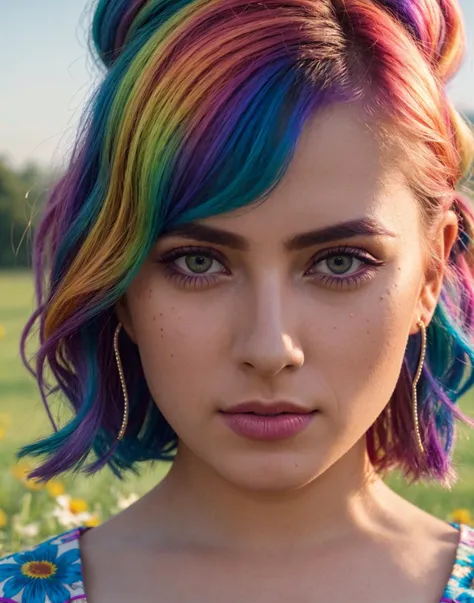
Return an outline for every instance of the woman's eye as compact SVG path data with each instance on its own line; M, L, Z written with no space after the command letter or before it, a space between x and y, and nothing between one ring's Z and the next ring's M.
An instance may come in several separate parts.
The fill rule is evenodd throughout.
M338 249L328 249L319 254L314 257L309 274L313 279L316 279L325 286L330 287L334 286L339 289L348 287L353 288L368 282L377 274L378 268L386 263L382 260L376 259L373 255L362 249L345 246Z
M177 258L174 262L176 266L185 272L189 271L193 274L204 274L215 273L211 271L213 264L217 264L218 268L214 271L218 273L223 266L218 260L210 256L202 254L188 254Z
M314 266L320 266L322 274L337 275L345 275L350 274L353 272L357 272L363 263L360 259L348 254L339 254L317 261Z
M173 249L165 254L157 261L164 265L164 272L166 277L174 280L184 287L194 289L201 287L206 287L217 281L223 275L229 274L224 264L224 260L220 260L220 254L213 250L209 249L202 249L190 246Z

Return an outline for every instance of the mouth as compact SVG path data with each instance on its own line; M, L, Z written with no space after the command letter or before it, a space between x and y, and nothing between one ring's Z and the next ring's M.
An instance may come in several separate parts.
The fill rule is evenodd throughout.
M318 411L287 401L262 402L264 401L248 401L220 411L225 414L239 414L263 416L299 415L312 414Z
M320 411L317 410L301 412L292 411L294 412L282 412L272 413L249 411L244 412L240 411L222 411L221 409L220 413L225 414L236 414L253 416L266 417L268 418L277 417L288 415L290 416L301 415L307 415L314 414Z
M272 412L250 411L237 411L233 408L231 412L226 412L220 411L220 414L227 427L240 437L253 440L283 440L295 437L306 429L311 423L317 419L318 410L308 411L290 411Z

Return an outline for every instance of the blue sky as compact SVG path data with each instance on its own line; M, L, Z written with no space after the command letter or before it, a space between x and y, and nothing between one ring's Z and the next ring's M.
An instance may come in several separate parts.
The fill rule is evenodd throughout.
M62 165L74 141L76 127L84 104L99 76L87 51L87 30L94 0L0 0L0 71L1 81L0 104L0 155L6 155L14 166L34 159L46 166ZM468 47L465 62L459 74L447 88L451 97L460 110L474 110L474 0L459 0L465 17L468 40Z

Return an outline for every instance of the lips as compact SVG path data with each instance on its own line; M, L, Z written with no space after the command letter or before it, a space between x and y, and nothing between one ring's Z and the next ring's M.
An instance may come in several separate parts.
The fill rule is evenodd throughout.
M271 403L258 401L249 401L219 412L225 424L236 434L242 437L253 440L282 440L294 437L306 429L313 421L318 414L318 410L311 410L287 401L279 401Z
M269 416L274 416L284 414L308 414L314 411L288 401L265 402L257 401L250 401L242 403L221 411L227 414L247 413L256 415Z

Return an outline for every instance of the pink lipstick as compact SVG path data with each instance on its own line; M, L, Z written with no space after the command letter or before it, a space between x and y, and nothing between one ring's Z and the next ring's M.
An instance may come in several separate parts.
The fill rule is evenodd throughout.
M288 402L265 403L259 402L247 402L230 408L221 412L221 416L229 428L240 436L258 440L276 440L290 438L303 431L313 419L317 411L312 411Z

